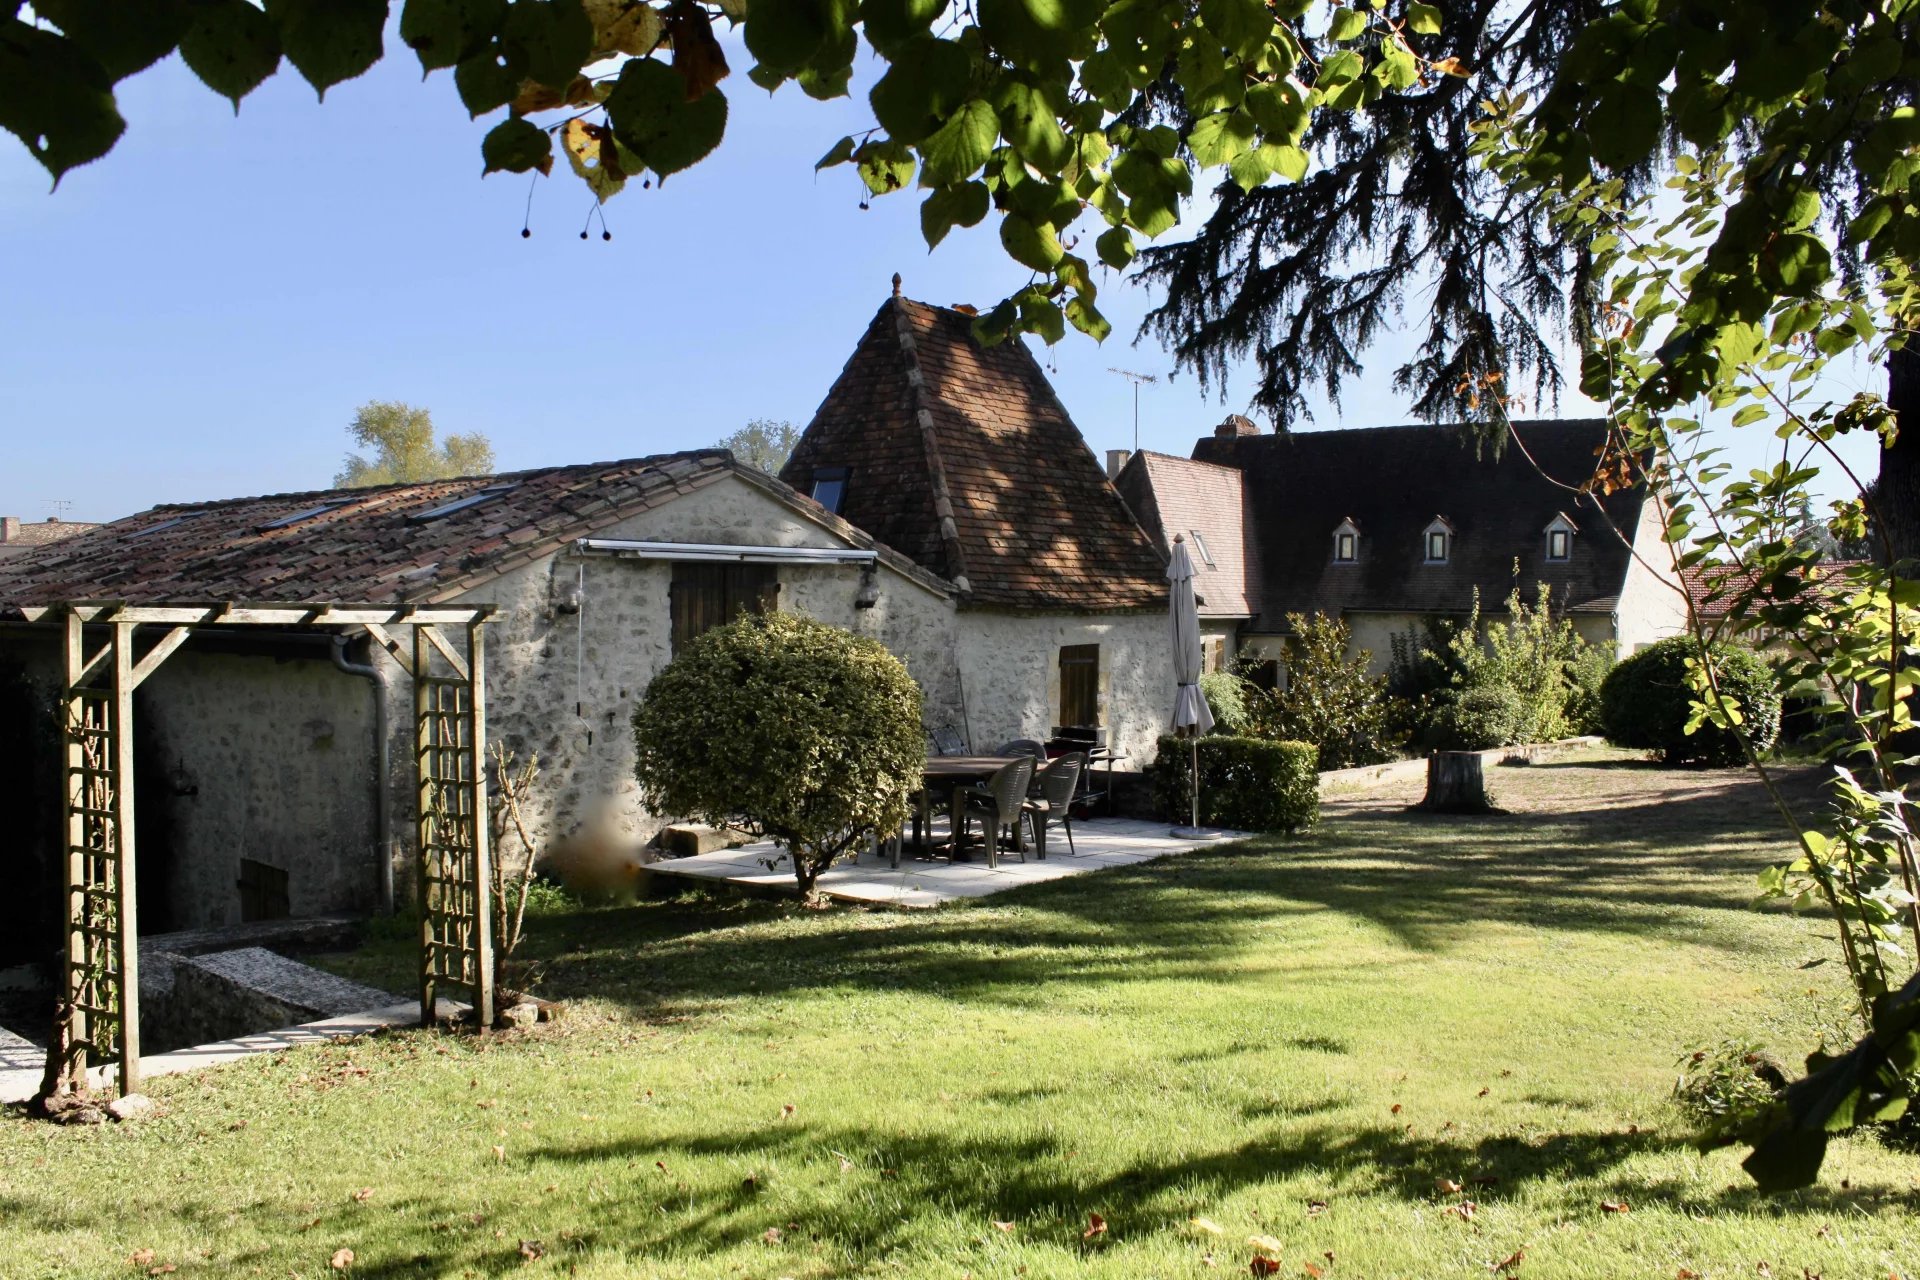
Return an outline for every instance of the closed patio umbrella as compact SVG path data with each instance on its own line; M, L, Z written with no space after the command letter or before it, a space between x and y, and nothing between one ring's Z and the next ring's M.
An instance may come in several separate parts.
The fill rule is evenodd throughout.
M1202 668L1201 640L1193 582L1194 568L1182 535L1175 534L1167 577L1170 584L1169 605L1174 676L1176 685L1172 725L1174 733L1190 738L1191 797L1190 828L1176 829L1173 834L1184 837L1202 836L1198 822L1198 738L1213 728L1214 718L1199 685Z

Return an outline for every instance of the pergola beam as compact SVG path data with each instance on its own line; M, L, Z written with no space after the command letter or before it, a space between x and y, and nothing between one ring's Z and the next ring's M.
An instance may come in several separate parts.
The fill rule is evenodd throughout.
M497 612L496 606L398 605L391 606L326 603L273 603L217 602L202 604L135 604L120 602L76 602L62 606L25 606L20 611L26 622L42 621L62 613L78 616L85 622L180 626L254 625L303 627L365 625L460 625L491 619Z

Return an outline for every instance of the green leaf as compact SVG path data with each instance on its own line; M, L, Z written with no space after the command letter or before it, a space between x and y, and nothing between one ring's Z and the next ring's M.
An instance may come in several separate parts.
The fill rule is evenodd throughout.
M857 149L854 156L860 176L874 195L884 195L903 188L913 179L915 164L912 152L905 145L889 139L871 139Z
M1329 92L1340 86L1357 80L1364 71L1364 65L1359 55L1351 50L1341 50L1324 61L1315 82L1315 87Z
M1123 226L1116 226L1102 233L1095 241L1097 255L1104 264L1116 270L1122 270L1131 263L1137 253L1131 232Z
M424 71L454 66L486 49L501 28L506 16L507 0L405 0L399 30L401 41L415 52Z
M1063 250L1051 225L1037 225L1020 214L1007 214L1001 221L1000 235L1003 246L1009 255L1017 262L1039 272L1051 272L1063 257Z
M1338 43L1344 43L1356 39L1365 32L1369 24L1369 19L1367 15L1345 7L1335 7L1331 14L1327 36L1329 40Z
M850 135L840 139L814 166L816 172L848 162L852 159L855 148L855 141Z
M788 74L798 73L824 47L837 26L835 8L826 0L749 0L744 36L747 49L763 67Z
M501 170L521 173L535 168L551 158L551 138L547 132L524 119L511 118L498 125L487 134L482 146L485 167L483 174Z
M1021 80L1009 78L1002 85L995 99L1002 133L1024 160L1047 173L1058 173L1072 157L1072 147L1060 127L1055 110L1039 89Z
M66 171L107 154L126 127L117 109L108 73L73 40L8 17L0 18L0 126L17 136L57 181Z
M1759 273L1761 281L1779 293L1788 296L1811 296L1831 277L1831 257L1825 246L1816 237L1802 233L1777 236L1760 256Z
M1262 159L1279 175L1296 182L1304 178L1309 166L1309 156L1301 148L1289 145L1266 144L1260 148Z
M684 80L663 62L646 58L629 59L605 104L617 140L636 154L648 168L663 177L688 168L709 154L721 142L727 122L728 106L724 93L714 88L693 102L686 102Z
M941 187L932 192L922 204L920 211L921 229L930 249L936 247L955 225L971 227L984 220L989 208L990 195L984 183L969 181L957 185Z
M986 164L998 137L999 125L997 115L988 103L977 99L965 103L936 131L921 143L919 149L924 167L923 181L936 185L955 183L970 177Z
M264 0L266 13L278 28L282 52L324 99L326 89L362 74L383 56L383 33L388 11L386 0Z
M455 69L455 84L460 97L472 118L487 114L511 101L517 92L521 77L511 65L503 65L497 45L491 45L480 53L460 62Z
M176 0L146 0L132 5L121 0L34 0L34 13L58 26L63 34L91 56L113 82L146 68L175 49L189 21L188 11Z
M1193 125L1187 141L1196 162L1203 167L1210 168L1226 164L1253 147L1257 132L1254 120L1244 111L1220 113L1202 118Z
M1021 327L1026 331L1039 334L1048 345L1054 345L1064 337L1065 329L1064 320L1058 305L1042 291L1028 290L1021 295L1019 310Z
M594 29L579 0L514 0L509 8L501 39L509 61L522 70L524 77L553 89L563 89L577 77L593 51Z
M1415 34L1428 35L1439 35L1442 28L1442 14L1440 9L1429 4L1415 3L1408 7L1406 26L1408 30Z
M1420 73L1418 63L1414 56L1396 42L1386 53L1376 67L1376 75L1382 77L1387 85L1397 91L1408 89L1418 82Z
M1732 422L1733 427L1741 427L1765 419L1768 415L1768 409L1762 404L1748 404L1740 409L1733 417Z
M946 7L946 0L861 0L859 14L868 40L881 52L888 53L892 47L927 34L933 22Z
M1660 99L1657 90L1641 84L1614 81L1601 86L1586 120L1595 160L1614 170L1628 169L1645 160L1657 146L1662 119Z
M1242 58L1252 58L1259 54L1271 38L1274 28L1273 15L1260 0L1201 0L1200 11L1202 23L1224 47Z
M1110 335L1112 326L1091 302L1079 297L1068 299L1064 307L1066 319L1082 332L1102 342Z
M891 137L905 143L915 143L931 134L967 98L973 71L972 59L960 44L950 41L922 37L899 46L888 70L870 91L869 102L876 119Z
M1303 137L1311 117L1311 108L1296 84L1288 80L1279 80L1254 87L1246 94L1246 108L1253 116L1268 140L1297 144Z
M976 10L979 29L990 47L1015 65L1028 70L1051 74L1062 72L1078 37L1093 29L1105 8L1104 0L979 0Z
M279 35L272 21L260 9L244 0L208 0L195 6L193 19L182 37L179 48L183 61L209 88L232 101L237 111L240 101L276 70L282 56Z

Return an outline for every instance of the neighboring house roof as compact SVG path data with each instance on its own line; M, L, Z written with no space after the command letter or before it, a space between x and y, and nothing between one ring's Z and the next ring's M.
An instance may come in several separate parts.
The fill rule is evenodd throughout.
M1162 607L1166 597L1165 564L1112 485L1023 342L1016 338L985 348L973 338L969 315L895 297L883 304L809 425L780 478L809 492L819 470L845 467L849 472L839 511L857 526L955 584L973 604L1011 609L1092 611Z
M1497 612L1515 586L1531 602L1536 582L1548 584L1556 607L1591 613L1611 612L1624 585L1634 537L1646 492L1637 487L1601 496L1569 492L1592 478L1607 438L1606 423L1597 419L1514 423L1524 448L1478 448L1454 425L1426 425L1206 438L1197 443L1194 458L1240 470L1254 534L1248 547L1257 572L1249 583L1257 630L1282 631L1287 612L1338 614L1349 612L1461 613L1468 609L1477 586L1483 609ZM1577 526L1568 561L1546 559L1546 528L1558 513ZM1426 563L1422 534L1438 517L1454 533L1445 563ZM1333 531L1349 518L1359 530L1356 561L1333 562Z
M1680 574L1698 616L1705 621L1712 622L1725 618L1739 599L1752 593L1760 578L1756 569L1724 563L1709 562L1683 568ZM1858 559L1820 561L1807 576L1810 582L1820 583L1838 578L1846 570L1866 562Z
M1241 473L1234 468L1143 450L1131 456L1113 483L1163 555L1170 555L1174 535L1185 536L1196 572L1195 585L1202 617L1245 618L1253 612L1245 589L1250 577L1246 551L1246 511Z
M785 486L715 448L612 462L360 489L336 489L161 506L106 525L30 557L0 563L0 611L77 600L141 603L200 601L397 603L445 600L648 509L732 475L757 487L858 547L876 550L887 564L937 590L952 591L907 559Z
M24 522L15 517L7 517L0 521L0 558L22 554L32 549L53 544L97 528L95 523L65 521L55 517L36 523Z

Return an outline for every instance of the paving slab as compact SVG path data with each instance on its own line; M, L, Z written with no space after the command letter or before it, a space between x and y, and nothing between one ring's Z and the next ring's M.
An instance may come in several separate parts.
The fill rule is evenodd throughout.
M1112 867L1129 866L1228 840L1245 838L1248 833L1210 829L1198 837L1173 835L1169 824L1111 817L1074 823L1072 852L1062 831L1050 830L1046 860L1029 851L1024 863L1016 855L1002 858L997 868L988 868L983 861L953 863L941 858L903 858L900 868L892 868L889 857L867 853L829 869L817 880L819 891L836 900L917 908L933 907L945 902L983 897L1027 884L1048 882ZM765 841L721 852L664 860L649 865L654 875L680 877L694 883L726 883L749 889L793 891L792 871L786 853L771 841Z

